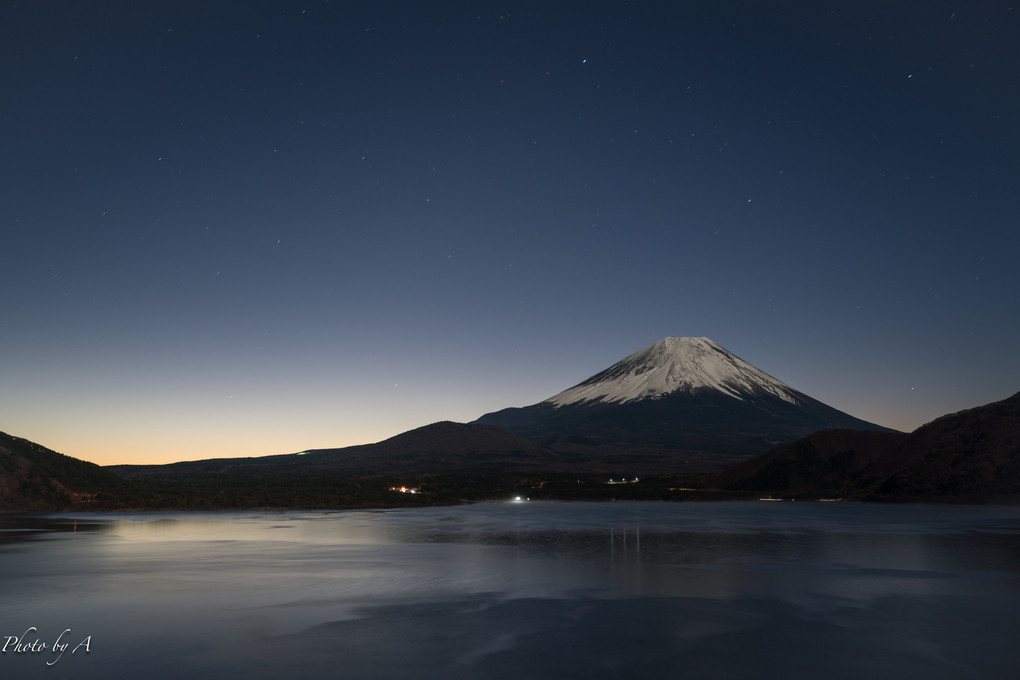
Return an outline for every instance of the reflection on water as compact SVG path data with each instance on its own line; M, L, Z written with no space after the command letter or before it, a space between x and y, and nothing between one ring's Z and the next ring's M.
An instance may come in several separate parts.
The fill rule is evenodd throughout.
M0 515L0 549L6 544L29 540L42 534L59 533L85 533L102 531L110 527L109 522L80 520L74 517L62 518L39 516L28 516Z
M144 513L0 518L0 576L6 590L0 615L0 671L11 677L102 677L131 674L165 677L530 678L649 676L734 677L1014 677L1020 596L1020 508L751 503L491 504L455 507L363 512ZM73 642L54 665L53 642L68 628L63 640ZM24 650L33 635L46 648Z

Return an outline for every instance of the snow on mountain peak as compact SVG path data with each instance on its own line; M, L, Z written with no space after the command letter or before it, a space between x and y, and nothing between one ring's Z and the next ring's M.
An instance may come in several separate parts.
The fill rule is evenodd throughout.
M668 337L633 354L583 382L550 398L544 402L558 407L570 404L589 403L622 403L657 398L679 391L693 392L704 389L716 390L734 398L740 399L763 391L793 404L799 403L798 392L742 360L704 337Z

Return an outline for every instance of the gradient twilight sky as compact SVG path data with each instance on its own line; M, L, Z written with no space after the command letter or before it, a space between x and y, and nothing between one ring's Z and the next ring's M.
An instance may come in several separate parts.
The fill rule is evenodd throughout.
M0 11L2 178L0 193L0 429L96 463L153 463L223 456L263 455L372 442L439 420L470 421L489 411L541 401L665 336L705 336L796 389L861 418L907 431L948 412L1003 399L1020 388L1020 8L998 1L398 2L129 2L5 2Z

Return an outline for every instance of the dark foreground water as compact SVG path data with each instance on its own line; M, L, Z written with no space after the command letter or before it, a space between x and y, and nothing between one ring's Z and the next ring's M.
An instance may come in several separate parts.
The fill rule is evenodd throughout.
M0 519L0 676L7 678L441 678L989 678L1020 678L1020 508L764 503L495 503L456 507L363 512L134 513Z

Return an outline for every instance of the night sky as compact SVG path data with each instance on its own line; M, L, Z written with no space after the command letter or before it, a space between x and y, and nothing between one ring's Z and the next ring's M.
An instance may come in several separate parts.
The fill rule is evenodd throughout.
M0 429L97 464L142 463L280 453L377 441L438 420L470 421L488 411L539 402L665 336L705 336L787 384L835 407L882 425L909 431L939 415L1005 398L1020 389L1020 11L1009 2L715 2L7 2L0 9L0 172Z

